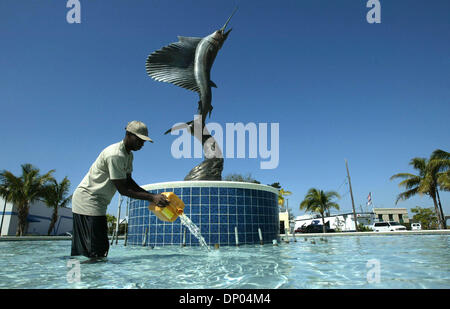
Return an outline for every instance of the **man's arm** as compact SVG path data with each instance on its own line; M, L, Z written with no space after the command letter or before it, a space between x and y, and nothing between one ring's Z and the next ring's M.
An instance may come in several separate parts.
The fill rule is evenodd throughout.
M111 180L120 194L136 199L142 200L146 200L150 202L154 202L156 205L164 207L168 205L169 203L167 199L164 195L158 194L153 194L149 193L142 188L132 179L130 174L128 174L126 179L115 179Z
M148 192L138 185L134 180L133 178L132 180L131 174L127 174L127 180L133 188L136 191L140 192L144 192L148 193Z

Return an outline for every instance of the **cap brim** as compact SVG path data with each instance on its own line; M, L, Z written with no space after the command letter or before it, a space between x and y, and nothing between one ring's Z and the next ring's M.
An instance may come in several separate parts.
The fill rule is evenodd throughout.
M140 138L140 139L151 142L152 144L153 142L153 140L147 136L139 134L133 133Z

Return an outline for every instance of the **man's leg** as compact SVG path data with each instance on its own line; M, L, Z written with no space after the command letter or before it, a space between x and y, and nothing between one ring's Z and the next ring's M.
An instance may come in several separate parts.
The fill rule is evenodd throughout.
M88 257L89 257L90 238L89 234L89 225L86 219L86 216L74 213L73 214L73 233L72 237L71 256L78 256L82 255Z
M109 242L107 233L108 229L106 216L90 216L91 230L91 244L90 253L89 257L96 259L103 259L107 257L109 249Z

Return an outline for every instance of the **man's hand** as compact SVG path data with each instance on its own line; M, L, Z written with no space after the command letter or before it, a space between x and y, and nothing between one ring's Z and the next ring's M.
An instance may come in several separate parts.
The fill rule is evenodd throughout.
M152 202L156 204L157 206L161 207L165 207L170 204L169 203L169 202L166 197L167 196L165 196L161 194L155 194L153 197L153 198Z

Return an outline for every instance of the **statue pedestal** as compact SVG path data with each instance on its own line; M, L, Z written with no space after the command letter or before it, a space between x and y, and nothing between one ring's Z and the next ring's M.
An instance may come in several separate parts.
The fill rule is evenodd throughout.
M179 181L150 184L141 187L151 193L173 192L182 199L185 204L184 212L199 228L208 245L232 246L236 245L236 231L239 245L248 244L260 244L259 228L264 242L272 244L273 239L278 239L280 226L279 221L278 194L277 189L265 185L240 182L218 181ZM190 234L188 229L182 225L179 219L172 223L159 220L148 208L148 202L144 201L131 199L129 207L128 244L133 245L159 246L174 245L198 246L199 242L195 236Z
M213 158L211 159L206 159L201 163L192 169L189 174L185 177L184 181L197 181L206 180L208 181L213 180L222 181L222 176L221 176L223 168L224 158Z

